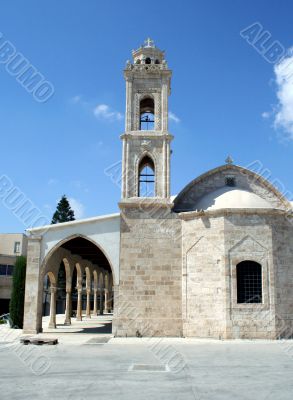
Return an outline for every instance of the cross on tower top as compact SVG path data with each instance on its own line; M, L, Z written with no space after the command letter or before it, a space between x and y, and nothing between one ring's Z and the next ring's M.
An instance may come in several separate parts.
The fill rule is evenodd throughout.
M148 38L144 41L145 45L144 47L151 48L155 47L154 42L155 41L149 38Z

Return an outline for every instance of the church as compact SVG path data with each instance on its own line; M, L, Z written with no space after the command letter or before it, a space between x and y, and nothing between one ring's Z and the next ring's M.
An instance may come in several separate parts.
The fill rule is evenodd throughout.
M257 174L245 168L235 165L229 156L224 165L215 168L194 179L175 197L170 195L170 147L173 137L168 130L168 100L170 93L172 71L168 67L164 52L155 46L153 40L147 39L143 45L132 53L132 61L127 61L124 73L126 88L125 132L121 136L122 147L121 196L119 203L119 213L29 229L23 333L41 333L44 297L49 297L49 328L56 328L56 318L60 270L64 278L64 325L70 325L73 317L78 321L105 312L113 312L112 334L117 337L144 336L162 336L230 339L253 338L274 339L293 336L293 204L267 181Z

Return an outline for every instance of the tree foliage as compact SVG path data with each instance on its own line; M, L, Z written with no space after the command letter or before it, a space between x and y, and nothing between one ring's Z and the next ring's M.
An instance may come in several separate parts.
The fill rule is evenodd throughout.
M53 215L51 224L55 224L75 220L74 211L71 209L70 204L65 195L63 195L57 206L55 213Z
M16 260L13 272L12 283L12 293L9 308L11 321L14 328L23 328L24 303L25 289L26 267L26 257L22 256L18 256Z

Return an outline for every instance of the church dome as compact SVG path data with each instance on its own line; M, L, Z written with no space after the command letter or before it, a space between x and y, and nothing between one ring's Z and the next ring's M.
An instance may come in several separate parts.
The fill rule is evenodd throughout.
M221 188L213 191L206 194L197 200L194 206L196 210L210 210L226 208L272 208L272 205L267 201L256 194L245 190L226 187Z
M185 212L199 210L238 209L278 209L285 210L292 209L292 205L278 190L262 177L254 172L239 166L233 165L229 163L209 171L190 182L176 197L173 201L174 205L173 211L178 212Z

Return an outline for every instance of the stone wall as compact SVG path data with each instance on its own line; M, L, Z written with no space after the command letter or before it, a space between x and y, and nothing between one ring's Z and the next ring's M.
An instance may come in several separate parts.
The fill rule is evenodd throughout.
M276 333L277 337L288 338L293 338L293 217L286 217L283 219L275 219L273 227L274 260L275 268L275 281L276 289L275 287L276 299Z
M183 235L183 273L182 286L183 300L182 305L185 336L208 337L220 338L225 336L225 283L224 244L224 222L222 217L216 218L207 218L203 217L185 221L184 220L182 229Z
M244 214L238 214L232 213L225 217L224 227L225 237L225 250L227 261L227 294L226 298L227 310L227 338L265 338L270 339L275 337L275 319L274 266L272 254L272 218L270 215ZM237 295L236 266L239 262L249 260L257 262L262 265L262 304L237 304Z
M120 275L120 284L115 293L115 306L113 326L113 335L118 336L134 336L138 333L144 336L182 336L182 324L181 305L182 301L181 290L181 223L176 214L170 212L169 208L158 208L146 209L130 208L122 210L121 219Z
M225 210L221 212L197 214L189 215L185 213L180 215L182 219L183 249L182 310L185 336L224 338L265 338L270 339L276 337L275 314L275 270L277 266L273 256L273 247L272 230L277 221L283 220L282 216L274 216L268 212L261 215L254 214L247 211L239 212ZM262 267L262 304L237 304L237 293L236 266L240 261L250 260L260 263ZM292 273L289 266L292 259L292 242L282 234L286 273L280 272L279 285L285 296L280 304L284 318L292 314Z

